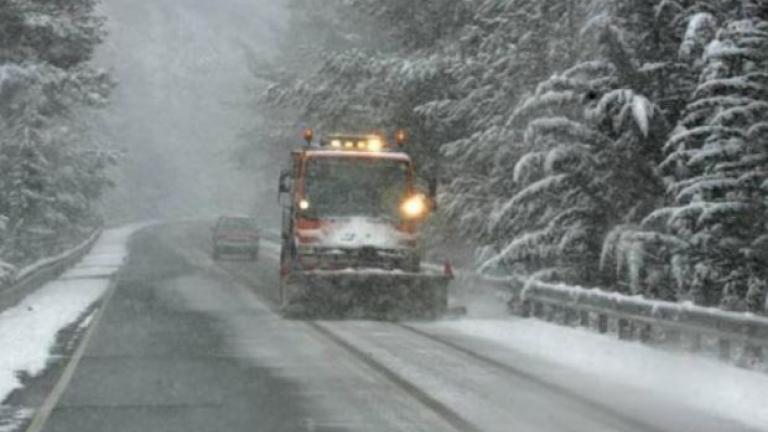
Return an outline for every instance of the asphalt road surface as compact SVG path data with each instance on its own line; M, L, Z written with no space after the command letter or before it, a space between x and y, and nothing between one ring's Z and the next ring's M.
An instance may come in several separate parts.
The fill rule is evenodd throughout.
M745 428L624 389L600 383L598 370L593 377L584 376L528 358L468 337L451 334L424 323L403 324L376 322L307 322L282 320L273 310L277 290L277 246L266 241L259 261L211 261L207 226L189 223L153 227L136 235L130 245L131 254L71 380L43 429L58 432L184 431L529 431L533 432L598 431L741 431Z

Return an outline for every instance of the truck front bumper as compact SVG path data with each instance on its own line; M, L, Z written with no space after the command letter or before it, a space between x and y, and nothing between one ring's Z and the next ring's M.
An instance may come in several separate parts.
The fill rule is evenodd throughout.
M328 318L384 319L419 318L437 318L447 311L449 276L431 273L413 273L372 269L348 270L335 271L317 271L293 272L284 279L282 289L284 310L292 311L299 310L301 316Z

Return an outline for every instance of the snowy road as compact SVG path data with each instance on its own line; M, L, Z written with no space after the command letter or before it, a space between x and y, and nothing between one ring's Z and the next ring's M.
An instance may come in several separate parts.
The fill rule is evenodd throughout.
M489 340L462 333L457 322L410 324L359 322L300 322L283 320L272 311L277 290L275 248L267 244L259 263L229 261L214 263L209 259L208 230L202 224L179 224L148 229L133 239L128 261L72 379L53 411L44 430L51 431L307 431L636 431L747 431L743 426L601 379L598 370L592 375L548 364L545 358L526 355Z

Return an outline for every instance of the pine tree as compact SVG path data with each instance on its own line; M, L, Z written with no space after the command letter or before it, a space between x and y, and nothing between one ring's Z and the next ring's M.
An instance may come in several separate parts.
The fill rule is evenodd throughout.
M460 222L469 222L471 227L488 245L482 255L486 258L484 268L501 267L570 281L596 283L600 275L597 270L603 237L613 224L636 221L651 208L660 185L652 167L657 158L666 122L658 106L642 95L647 79L619 18L620 8L614 11L599 2L521 2L509 2L513 26L519 33L509 32L520 50L508 50L509 64L524 65L518 73L495 76L496 81L485 88L499 89L498 82L514 80L508 87L517 91L500 97L498 107L493 96L489 99L491 113L471 112L471 117L485 128L471 137L448 144L445 149L457 172L449 190L448 208ZM531 86L558 69L570 69L542 83L531 97L524 97L525 86ZM485 55L492 61L502 62L501 51ZM602 196L605 189L616 190L606 200ZM648 29L647 23L634 23L637 28ZM483 41L492 40L492 36L479 36ZM646 13L646 19L656 19L652 13ZM632 37L644 41L644 36L639 34ZM499 10L490 8L498 17ZM474 175L466 175L467 167ZM577 67L567 68L576 61Z
M340 130L359 131L381 130L388 133L401 128L409 130L411 144L409 150L426 171L433 171L431 155L436 153L437 138L414 112L419 105L443 97L444 89L451 86L444 63L438 55L431 55L408 41L419 39L427 28L414 24L428 19L421 12L410 17L407 12L413 7L409 2L382 3L378 2L356 1L348 4L327 6L331 10L330 14L347 18L334 29L349 43L327 47L317 46L318 60L306 73L288 80L273 80L261 102L272 111L289 111L299 120L293 122L313 127L321 133ZM381 38L397 25L402 25L397 42L381 51L376 35ZM420 6L419 10L433 10L435 4L448 4L437 0ZM409 16L409 22L401 22L398 17ZM298 9L297 14L307 13L304 9Z
M690 299L702 304L740 310L762 311L765 297L765 277L762 271L768 252L764 245L765 196L759 184L764 176L766 159L763 140L754 134L765 121L763 81L759 77L765 73L765 40L764 25L758 18L742 15L752 10L746 2L736 7L730 1L708 9L692 7L683 11L690 14L687 19L678 18L688 26L682 30L680 57L687 59L700 76L698 85L690 91L692 96L665 145L666 159L660 163L661 172L667 176L668 204L650 214L639 229L615 230L607 243L606 256L616 251L625 263L629 254L640 258L628 264L633 274L652 274L660 269L673 277L660 285L674 285L674 295L668 296L672 301ZM652 270L642 257L654 256L656 270Z
M356 24L353 20L345 19L346 10L338 0L290 0L287 5L290 14L277 50L279 54L273 58L264 58L261 53L246 52L256 84L257 93L254 97L254 126L241 132L243 144L234 152L233 157L241 169L260 169L277 177L279 168L271 162L285 156L285 151L300 144L299 136L304 127L318 128L314 118L305 116L305 105L309 103L313 89L313 76L329 59L342 52L354 49L369 42L365 33L355 31Z
M492 216L493 230L505 242L498 246L500 252L486 263L486 267L503 265L551 279L565 280L575 283L595 283L599 281L598 264L602 240L613 225L630 222L648 210L659 190L652 169L655 135L664 129L664 120L659 110L648 99L629 90L617 87L617 70L610 62L591 61L583 63L541 84L534 95L521 104L511 121L526 126L525 144L529 150L516 164L513 176L520 190Z
M354 10L358 17L365 17L370 21L384 24L374 28L382 34L398 41L399 47L412 51L417 51L423 49L433 49L464 26L470 17L475 6L472 1L464 0L423 0L419 2L415 2L408 0L390 0L385 2L374 0L352 0L346 6Z
M688 243L679 269L681 288L697 303L741 310L762 302L751 297L765 295L767 254L766 243L766 167L768 160L766 133L768 127L768 23L756 18L727 20L702 53L704 66L700 82L682 119L666 145L668 156L661 166L670 177L668 188L673 205L655 212L648 220L649 225L663 223L666 230Z
M578 24L583 18L583 10L577 1L488 0L481 4L471 22L460 36L451 73L457 85L452 99L437 101L420 108L419 113L444 130L450 131L442 148L447 161L448 172L445 177L451 179L443 196L443 210L465 236L485 242L491 241L494 236L488 229L487 216L497 206L515 194L514 182L509 173L511 165L525 153L521 145L523 131L508 126L507 121L513 113L517 102L524 98L527 92L533 91L541 79L570 64L578 51Z
M90 204L98 199L109 182L105 175L106 165L114 159L89 137L90 109L104 105L113 85L107 73L90 68L88 63L96 46L103 40L102 19L94 14L95 2L91 0L63 1L25 1L5 0L0 3L0 135L0 214L6 219L4 240L0 248L0 255L16 262L24 262L50 253L83 235L82 231L98 222Z

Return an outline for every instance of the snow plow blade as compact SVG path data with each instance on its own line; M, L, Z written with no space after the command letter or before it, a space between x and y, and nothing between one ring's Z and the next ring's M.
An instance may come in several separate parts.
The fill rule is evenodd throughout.
M451 277L438 274L366 271L324 271L322 272L306 272L289 276L282 286L282 313L284 317L292 319L366 319L389 320L414 319L435 319L445 315L448 309L448 287Z

